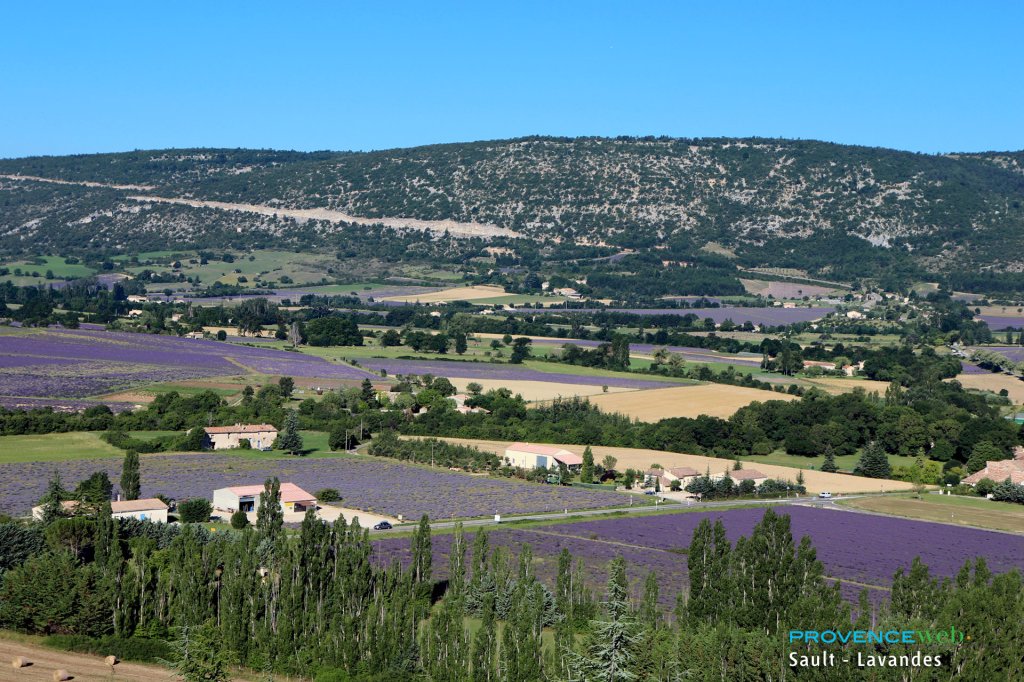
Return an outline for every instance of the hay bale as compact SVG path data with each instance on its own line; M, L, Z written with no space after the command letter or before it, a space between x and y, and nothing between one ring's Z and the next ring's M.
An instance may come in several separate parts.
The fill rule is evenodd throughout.
M73 678L65 669L59 669L54 672L52 678L55 682L64 682Z
M31 662L26 658L22 656L18 656L13 658L11 663L13 668L18 669L31 665Z
M110 655L105 657L104 661L106 665L113 667L120 662L118 658L114 655Z

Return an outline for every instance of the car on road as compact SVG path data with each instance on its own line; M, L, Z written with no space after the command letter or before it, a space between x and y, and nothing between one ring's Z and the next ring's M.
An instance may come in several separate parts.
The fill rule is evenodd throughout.
M386 521L382 521L373 526L373 530L387 530L392 529L392 524Z
M832 494L831 492L823 491L818 494L819 499L828 499L832 498Z

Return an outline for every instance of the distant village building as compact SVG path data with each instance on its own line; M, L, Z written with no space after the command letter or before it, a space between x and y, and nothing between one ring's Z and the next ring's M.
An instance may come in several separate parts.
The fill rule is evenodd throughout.
M861 311L851 310L846 313L846 317L849 319L863 319L865 316Z
M577 300L582 298L581 294L573 288L566 287L562 288L557 288L552 291L556 295L562 296L569 299Z
M148 297L141 295L129 295L126 300L130 303L148 303Z
M558 468L558 464L564 464L571 472L578 472L582 467L582 457L562 448L552 446L517 442L510 445L505 451L505 462L511 466L527 469L531 469L539 467L550 469Z
M232 513L239 510L246 512L254 512L258 509L260 498L264 491L264 485L247 485L230 487L215 490L213 494L213 506L216 510ZM280 484L281 507L283 512L288 513L296 512L300 513L305 512L307 508L316 508L317 501L313 495L300 488L295 483L285 482Z
M278 435L278 430L271 424L237 424L232 426L209 427L205 428L207 439L214 450L238 448L242 440L248 440L251 447L260 450L269 450Z
M963 479L962 483L973 486L983 479L988 479L998 484L1009 479L1013 484L1024 485L1024 446L1017 446L1014 452L1014 458L1010 460L994 461L987 462L984 468Z

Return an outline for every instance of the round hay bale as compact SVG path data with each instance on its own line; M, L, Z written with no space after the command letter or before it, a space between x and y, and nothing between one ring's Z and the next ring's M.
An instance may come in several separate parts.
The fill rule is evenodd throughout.
M59 669L54 672L52 678L55 682L64 682L72 679L71 675L67 671L63 669Z
M18 656L13 658L11 663L13 668L18 669L31 665L31 662L26 658L22 656Z
M114 666L120 662L118 658L114 655L105 656L104 663L110 666Z

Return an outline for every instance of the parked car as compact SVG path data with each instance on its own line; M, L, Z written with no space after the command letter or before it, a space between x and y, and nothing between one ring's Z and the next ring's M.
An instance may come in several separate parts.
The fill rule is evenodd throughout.
M830 499L832 496L831 492L824 491L819 493L818 497L822 499Z
M392 529L392 525L386 521L382 521L373 526L373 530L387 530Z

